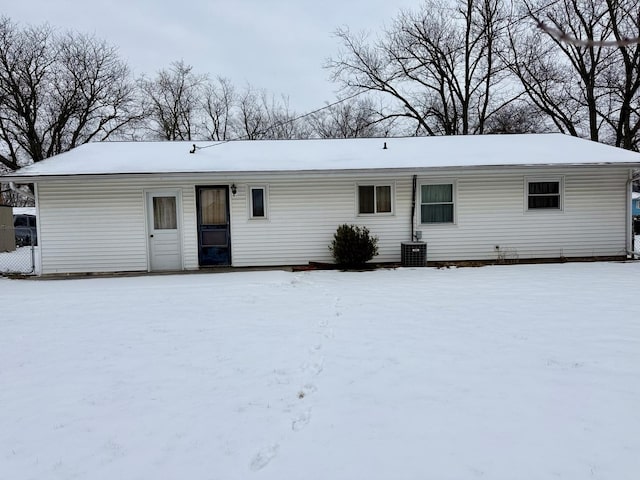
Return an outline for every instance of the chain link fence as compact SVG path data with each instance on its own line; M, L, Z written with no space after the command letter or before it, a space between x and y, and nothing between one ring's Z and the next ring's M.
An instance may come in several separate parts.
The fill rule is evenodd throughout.
M36 253L35 238L16 235L15 229L11 226L0 226L0 275L7 274L35 274Z

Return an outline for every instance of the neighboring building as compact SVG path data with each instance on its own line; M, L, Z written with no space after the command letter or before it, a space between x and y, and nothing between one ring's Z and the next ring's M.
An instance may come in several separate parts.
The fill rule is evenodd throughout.
M0 253L5 252L13 252L16 248L15 237L15 233L13 225L12 208L9 206L0 205Z
M625 257L630 248L631 221L629 211L631 171L640 167L640 154L581 139L557 134L314 140L236 141L216 144L200 142L193 154L191 142L109 142L88 144L7 175L6 181L35 184L42 273L181 270L221 265L241 267L305 264L310 261L331 262L328 246L338 225L343 223L365 225L379 238L379 262L400 262L401 243L420 238L427 243L429 261L498 260L507 256L520 259L552 259L582 257Z

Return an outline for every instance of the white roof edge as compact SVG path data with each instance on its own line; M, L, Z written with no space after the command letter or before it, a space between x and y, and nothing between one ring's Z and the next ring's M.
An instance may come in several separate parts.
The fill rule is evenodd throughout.
M612 162L590 163L558 163L536 164L505 164L483 165L435 166L413 167L394 167L350 169L283 170L253 170L247 171L233 170L174 171L136 172L84 173L51 173L36 175L20 174L16 172L12 174L0 175L0 180L4 182L27 183L32 183L42 179L59 179L81 177L116 177L143 178L153 176L163 176L182 177L202 175L215 175L227 177L234 176L269 175L301 175L348 174L382 173L411 174L426 171L493 170L501 169L560 168L570 167L575 168L593 168L607 166L613 166L623 168L640 168L640 161L638 162Z

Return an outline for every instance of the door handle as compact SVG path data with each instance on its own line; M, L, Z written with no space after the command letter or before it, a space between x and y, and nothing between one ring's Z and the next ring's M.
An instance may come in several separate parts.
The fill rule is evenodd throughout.
M153 238L155 236L152 234L151 233L150 238Z

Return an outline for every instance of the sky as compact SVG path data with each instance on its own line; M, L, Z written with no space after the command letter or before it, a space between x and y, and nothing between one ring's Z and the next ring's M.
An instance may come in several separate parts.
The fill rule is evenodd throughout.
M3 3L2 14L23 25L48 23L61 29L93 34L118 48L122 57L137 75L144 73L150 75L178 60L183 60L198 73L227 77L238 87L250 84L275 94L288 96L290 108L300 113L321 107L339 98L339 86L329 81L330 72L322 66L328 58L337 54L341 45L333 34L337 28L347 26L354 32L367 31L374 35L390 24L401 8L417 8L420 0L322 0L184 0L180 2L164 0L114 0L99 2L83 0L28 0Z

